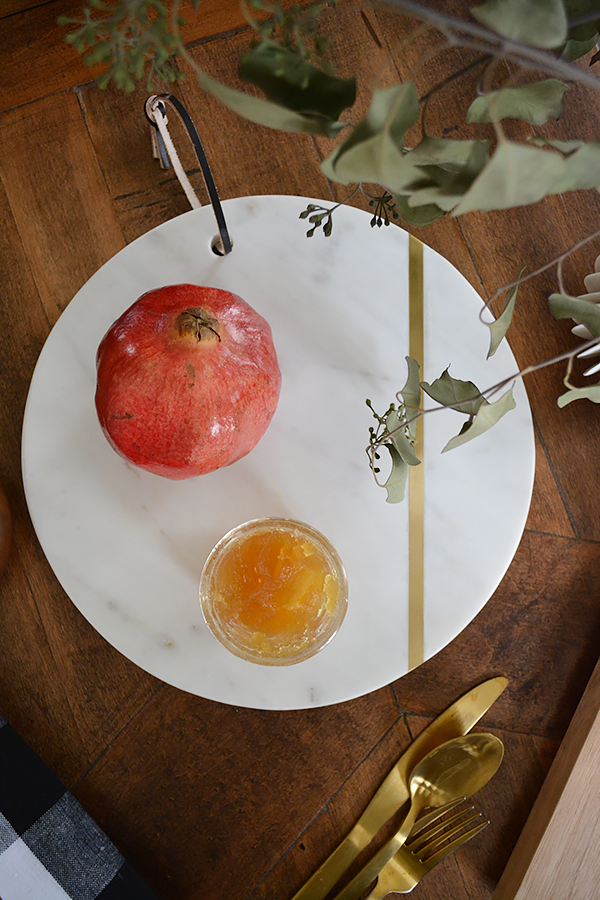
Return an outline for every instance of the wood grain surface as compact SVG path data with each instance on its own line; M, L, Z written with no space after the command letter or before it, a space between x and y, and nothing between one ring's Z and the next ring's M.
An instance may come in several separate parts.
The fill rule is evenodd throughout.
M600 783L597 776L600 760L600 662L594 671L524 828L493 896L493 900L537 900L541 897L551 900L589 900L597 894L600 883L600 823L597 816L600 803Z
M431 873L413 892L418 900L490 900L597 661L600 631L600 470L598 463L600 413L596 404L577 402L560 411L555 400L563 390L561 367L544 368L526 381L533 412L538 454L532 507L523 539L505 578L478 617L442 652L403 678L369 696L327 708L290 712L255 711L222 705L178 691L136 667L105 642L78 612L57 582L36 540L24 499L20 463L22 416L32 371L49 330L82 284L129 241L188 209L173 172L161 170L151 156L148 126L143 115L144 85L130 94L98 89L57 26L56 15L74 13L77 0L12 0L0 5L0 154L0 261L2 277L0 383L0 475L14 518L13 545L0 586L0 711L66 783L162 900L287 900L350 828L402 749L439 712L470 687L493 675L507 675L510 685L480 724L504 740L507 752L501 770L476 799L492 826ZM442 219L417 235L453 262L484 297L514 278L523 262L531 271L599 227L600 198L596 192L580 192L544 200L531 208ZM318 166L332 142L273 132L238 118L199 89L190 70L176 90L198 125L222 198L274 192L343 199L347 189L329 185ZM365 110L372 86L411 76L422 95L472 56L453 49L448 58L427 56L434 40L426 35L407 49L402 40L416 25L368 0L344 0L324 17L332 42L329 57L340 75L359 74L359 95L352 122ZM189 51L212 74L235 85L236 60L252 39L236 0L204 0L198 12L187 11ZM547 295L557 287L552 270L521 288L510 344L521 365L575 346L568 322L555 322L547 312ZM476 70L437 94L427 116L431 133L469 136L463 116L479 75ZM555 125L556 137L599 135L600 105L586 90L573 85L565 117ZM598 242L573 256L565 267L566 289L579 294L600 250ZM181 144L183 162L195 187L203 191L197 164ZM453 0L444 8L466 10L469 4Z

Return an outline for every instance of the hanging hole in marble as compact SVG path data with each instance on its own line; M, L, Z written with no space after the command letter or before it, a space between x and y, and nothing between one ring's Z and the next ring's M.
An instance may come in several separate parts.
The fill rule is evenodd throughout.
M211 249L214 254L221 257L226 256L222 239L220 235L213 236L211 243Z

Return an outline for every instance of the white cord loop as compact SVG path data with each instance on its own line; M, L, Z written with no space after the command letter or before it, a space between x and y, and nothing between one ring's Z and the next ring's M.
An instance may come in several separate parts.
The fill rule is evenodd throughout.
M176 175L183 189L190 204L193 209L200 208L201 204L183 168L167 127L168 121L164 102L156 96L147 101L147 111L154 121ZM165 168L160 145L154 130L154 138L158 146L161 166Z

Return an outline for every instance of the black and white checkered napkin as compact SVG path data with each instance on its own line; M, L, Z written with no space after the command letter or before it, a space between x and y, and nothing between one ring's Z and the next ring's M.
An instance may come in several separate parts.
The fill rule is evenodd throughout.
M0 715L0 900L157 900L156 896L145 884L99 827L57 777L4 719Z

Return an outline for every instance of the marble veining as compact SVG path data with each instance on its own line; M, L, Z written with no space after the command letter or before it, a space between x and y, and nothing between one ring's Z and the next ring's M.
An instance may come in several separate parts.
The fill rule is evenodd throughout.
M67 594L92 625L125 656L160 679L206 698L241 706L282 709L327 705L368 693L407 673L407 613L408 507L387 505L368 468L365 450L371 417L364 398L384 410L405 381L408 346L408 235L398 227L370 229L368 213L346 207L337 210L332 237L305 239L306 223L298 218L308 198L270 196L226 200L224 210L235 247L229 257L217 257L209 250L216 228L210 207L191 211L140 237L103 266L79 291L54 327L41 353L30 387L23 432L23 472L28 504L41 545ZM283 376L280 403L267 433L252 453L232 466L190 481L172 482L134 468L114 453L99 430L94 405L96 347L113 321L145 291L162 285L186 281L217 286L237 292L270 322ZM460 428L462 416L449 412L430 414L425 421L425 652L428 659L456 636L482 608L504 575L521 537L530 503L534 468L533 428L525 388L515 383L516 407L488 434L443 456L439 450ZM287 516L311 523L333 542L345 563L349 580L349 610L339 634L319 655L299 665L274 669L249 664L229 654L205 628L198 603L198 583L206 555L225 532L244 521L263 516ZM481 299L460 273L434 251L425 247L425 380L432 381L451 363L451 374L487 387L518 370L507 343L487 362L488 329L478 321Z

